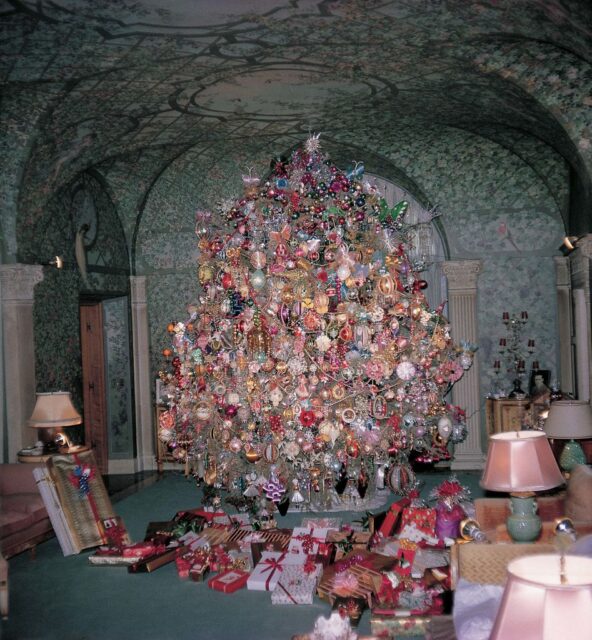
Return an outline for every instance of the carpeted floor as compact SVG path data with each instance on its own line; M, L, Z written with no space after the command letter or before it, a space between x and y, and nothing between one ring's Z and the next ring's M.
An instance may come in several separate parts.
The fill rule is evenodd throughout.
M311 606L272 606L269 593L243 590L227 595L209 589L207 584L178 579L174 563L149 574L128 574L126 567L93 567L88 564L89 550L75 556L63 557L56 538L39 545L35 560L27 552L9 560L10 613L8 620L1 623L0 634L3 640L232 640L236 639L289 640L293 634L311 631L317 616L329 616L330 606L316 597ZM115 512L123 518L133 541L142 540L149 521L169 520L178 510L200 506L200 492L194 483L178 473L167 473L162 479L115 503ZM448 471L431 471L418 475L423 484L421 495L427 498L431 489L450 475ZM484 494L478 485L481 472L457 473L458 479L471 490L474 498ZM278 522L279 527L293 527L300 523L303 514L290 513ZM357 631L361 634L370 634L370 613L366 610ZM359 519L360 513L333 513L347 521Z

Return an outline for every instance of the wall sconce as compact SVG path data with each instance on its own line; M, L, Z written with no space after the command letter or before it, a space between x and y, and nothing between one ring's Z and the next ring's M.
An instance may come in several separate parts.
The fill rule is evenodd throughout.
M561 246L560 245L559 250L566 258L570 254L577 248L577 244L579 240L580 240L582 236L565 236Z
M58 255L55 256L50 260L48 264L57 268L58 269L62 269L64 266L64 261L62 257Z

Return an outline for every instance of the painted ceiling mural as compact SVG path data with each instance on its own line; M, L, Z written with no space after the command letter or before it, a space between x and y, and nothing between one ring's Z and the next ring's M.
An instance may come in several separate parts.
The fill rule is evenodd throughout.
M339 164L364 161L367 169L409 190L425 206L438 206L451 258L479 258L485 260L479 295L486 300L502 279L507 288L489 310L480 302L481 334L495 334L497 313L529 301L538 320L537 341L553 345L555 304L549 283L560 238L566 232L577 234L592 231L592 4L587 0L217 0L0 0L0 73L1 77L0 152L5 161L0 177L0 243L3 262L29 261L41 242L35 232L55 209L55 202L86 174L100 178L124 233L130 273L149 276L152 341L156 355L171 313L190 301L195 280L194 214L199 207L215 210L216 202L240 194L242 174L252 168L262 176L269 166L269 159L302 143L311 132L321 133L322 145ZM483 358L491 357L493 346L481 343Z

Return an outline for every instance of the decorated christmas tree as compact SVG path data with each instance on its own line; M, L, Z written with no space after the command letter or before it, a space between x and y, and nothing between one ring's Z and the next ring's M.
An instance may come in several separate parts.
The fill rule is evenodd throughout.
M201 289L185 320L169 324L172 348L164 350L171 367L160 373L169 397L169 408L160 416L159 437L179 460L192 459L197 472L209 484L249 498L262 494L275 503L311 504L319 508L331 508L337 495L359 501L386 484L401 492L410 479L409 457L427 463L450 458L448 444L462 441L466 434L462 410L447 403L446 395L473 361L471 344L460 348L452 344L449 325L440 308L431 311L422 290L427 286L408 254L414 229L405 222L406 200L390 207L374 185L364 178L362 164L342 171L320 150L319 136L312 136L288 158L274 160L267 181L244 175L244 196L222 208L218 226L209 212L198 212L197 232L200 255L197 275Z

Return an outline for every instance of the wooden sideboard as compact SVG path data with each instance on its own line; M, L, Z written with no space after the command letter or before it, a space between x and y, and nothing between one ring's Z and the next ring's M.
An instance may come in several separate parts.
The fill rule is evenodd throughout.
M532 420L530 399L525 399L521 400L504 398L497 399L487 398L486 403L486 424L488 436L498 433L510 431L516 431L521 430L523 424L530 424Z

